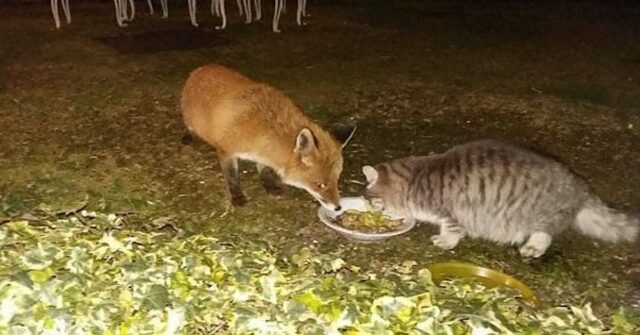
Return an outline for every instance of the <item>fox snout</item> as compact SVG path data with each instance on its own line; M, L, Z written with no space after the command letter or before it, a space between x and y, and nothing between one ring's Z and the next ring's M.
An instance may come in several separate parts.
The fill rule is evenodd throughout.
M322 206L329 210L334 211L339 211L343 208L338 204L333 204L329 202L327 202L321 199L318 199Z
M335 211L340 211L342 208L338 201L328 201L325 199L318 199L322 206L330 210Z
M336 186L336 188L332 188L325 190L321 190L316 198L320 202L322 206L330 210L335 211L339 211L342 209L340 203L340 196L338 191Z
M297 187L306 191L324 207L329 210L334 211L339 211L342 209L340 203L340 196L338 191L337 186L333 187L327 185L326 187L322 188L314 184L310 184L298 181L292 180L284 180L285 183L292 186Z

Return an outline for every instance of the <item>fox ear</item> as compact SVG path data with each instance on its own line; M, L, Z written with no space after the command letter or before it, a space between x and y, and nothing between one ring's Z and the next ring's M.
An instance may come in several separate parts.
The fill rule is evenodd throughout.
M308 166L312 165L312 159L314 151L317 149L315 137L309 128L303 128L299 133L296 139L296 145L294 151L295 152L300 154L301 160L304 164Z
M362 168L362 172L363 172L367 180L368 184L373 184L377 181L378 177L378 173L376 169L371 166L367 165Z
M357 130L357 126L353 125L347 125L340 124L332 126L330 131L331 135L338 141L341 143L341 147L344 148L349 142Z

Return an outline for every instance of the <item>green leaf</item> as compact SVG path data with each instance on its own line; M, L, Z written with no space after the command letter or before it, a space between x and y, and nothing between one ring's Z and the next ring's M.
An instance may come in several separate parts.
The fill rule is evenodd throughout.
M310 290L309 290L296 297L296 300L300 302L306 306L309 310L317 314L318 314L319 311L321 306L322 306L322 302L320 298L314 293Z
M35 270L28 272L29 276L33 282L40 284L47 282L51 277L55 275L55 272L49 267L41 270Z
M624 308L620 308L612 317L612 324L614 333L619 334L632 334L634 330L640 332L640 326L636 325L635 326L630 322L627 319Z
M33 229L30 226L28 221L12 221L14 222L10 222L5 226L10 229L9 230L22 236L23 237L30 238L37 237L38 233Z
M156 284L151 286L150 286L143 301L143 305L146 309L151 310L159 310L164 309L167 303L169 297L165 286Z
M346 262L342 259L340 258L336 258L330 262L331 270L332 271L334 272L339 270L346 266Z

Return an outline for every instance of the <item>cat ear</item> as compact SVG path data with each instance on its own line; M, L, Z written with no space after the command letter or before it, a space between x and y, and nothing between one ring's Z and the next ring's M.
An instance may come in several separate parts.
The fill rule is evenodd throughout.
M378 178L378 174L377 170L374 167L367 165L362 168L362 171L366 177L367 181L370 185L375 183L376 182Z
M301 159L302 163L308 166L312 165L313 161L313 155L317 148L315 138L311 130L307 128L303 128L299 133L296 139L296 145L294 151L299 154Z

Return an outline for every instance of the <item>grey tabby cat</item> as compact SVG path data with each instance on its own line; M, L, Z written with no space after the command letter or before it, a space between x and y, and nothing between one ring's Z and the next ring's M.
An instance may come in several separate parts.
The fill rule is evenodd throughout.
M395 215L433 223L440 226L440 233L432 237L433 244L444 249L453 249L463 237L482 238L500 243L521 245L520 254L524 257L541 257L552 242L552 237L570 226L587 235L611 242L632 241L636 239L640 225L640 220L607 207L596 195L592 194L584 181L559 162L519 146L491 140L482 140L457 146L444 153L425 156L413 156L379 164L375 167L365 165L362 170L368 181L366 195L374 206Z

